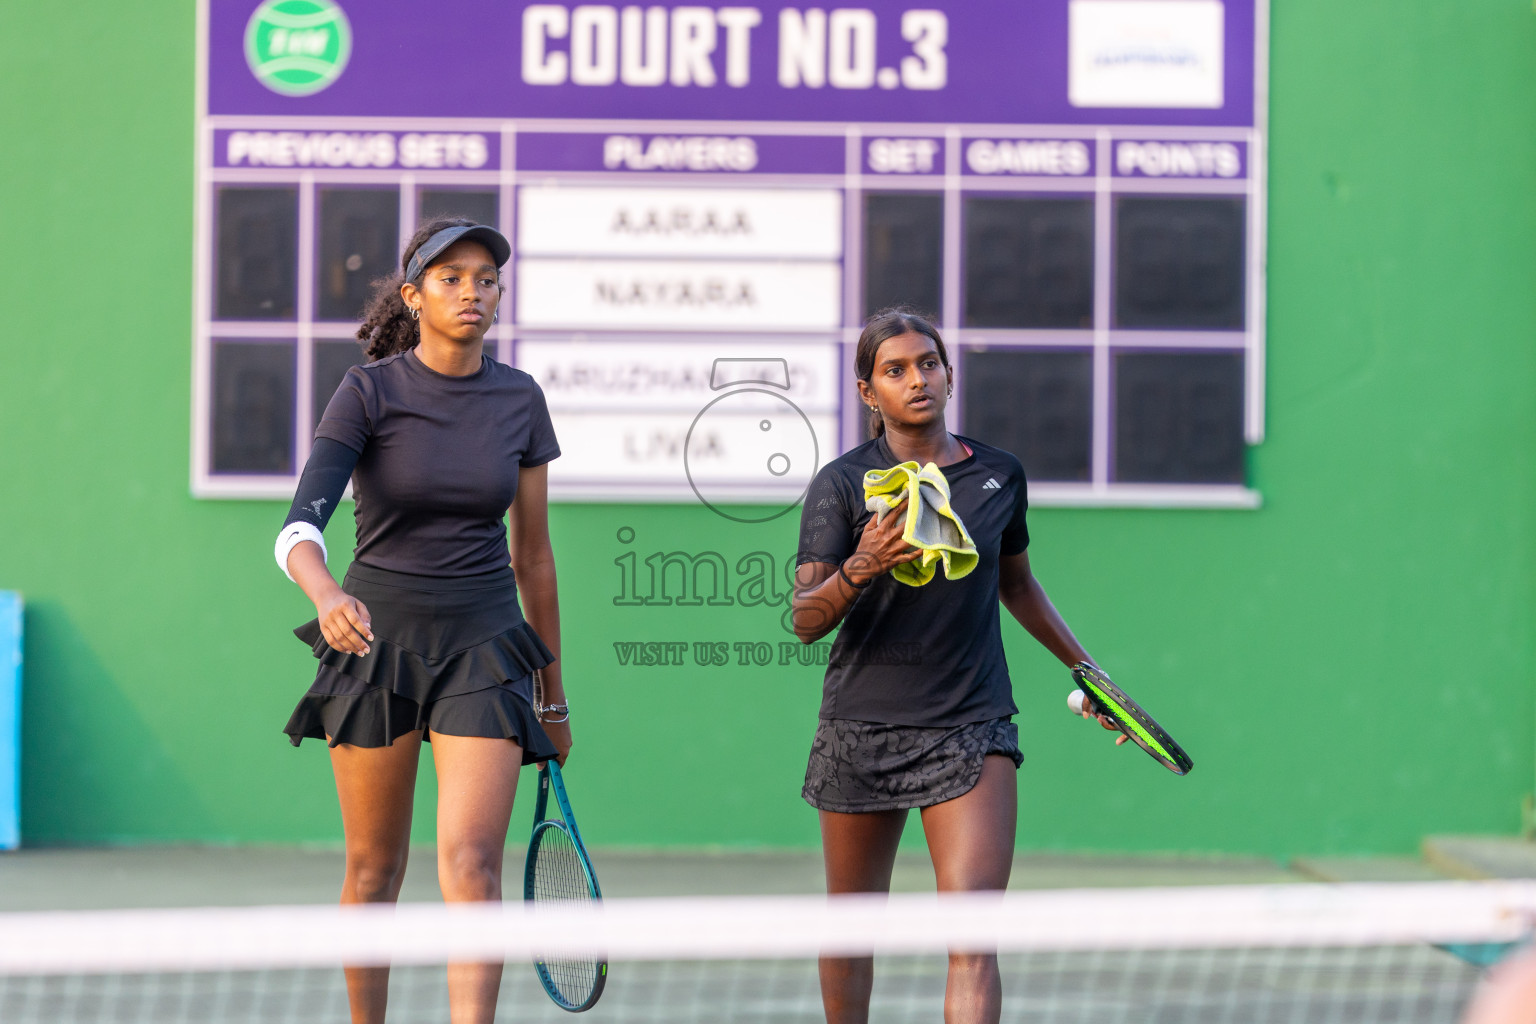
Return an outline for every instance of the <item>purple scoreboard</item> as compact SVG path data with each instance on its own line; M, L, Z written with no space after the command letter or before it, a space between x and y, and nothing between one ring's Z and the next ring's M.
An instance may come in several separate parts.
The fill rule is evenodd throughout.
M746 503L794 504L817 467L866 437L853 382L853 344L868 313L898 303L930 313L943 329L957 373L950 429L1014 450L1024 462L1036 504L1254 506L1246 454L1263 436L1266 21L1265 0L964 0L926 7L880 1L860 7L557 4L482 0L205 0L200 8L192 489L204 497L290 496L320 412L359 349L352 337L370 282L393 271L402 243L424 218L454 213L497 225L515 244L492 355L532 372L546 393L565 455L550 467L552 496L562 500L706 502L726 514Z

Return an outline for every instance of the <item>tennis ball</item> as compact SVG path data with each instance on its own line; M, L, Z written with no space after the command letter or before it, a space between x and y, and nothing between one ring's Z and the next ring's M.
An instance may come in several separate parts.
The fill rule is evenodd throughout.
M1081 689L1074 689L1069 696L1067 702L1070 709L1074 714L1081 715L1085 709L1086 696Z
M264 0L251 15L245 34L245 55L252 74L269 89L288 96L305 96L321 91L339 78L350 56L351 32L345 13L333 0Z

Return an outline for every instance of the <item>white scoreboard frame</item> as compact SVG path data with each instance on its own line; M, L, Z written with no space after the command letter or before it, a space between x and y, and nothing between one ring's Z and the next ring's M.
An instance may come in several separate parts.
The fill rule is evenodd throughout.
M1245 195L1246 199L1246 325L1241 332L1209 332L1210 347L1233 351L1236 333L1245 357L1244 439L1251 447L1265 438L1268 0L1255 2L1254 123L1252 128L872 123L684 121L616 119L539 119L210 116L207 95L207 0L198 1L192 347L191 491L200 498L286 499L291 497L305 455L313 401L312 352L316 340L352 338L353 324L312 321L317 187L331 184L392 186L398 189L401 245L416 222L416 189L435 185L496 191L499 230L516 241L519 185L614 185L620 180L637 188L840 189L843 197L843 325L837 328L749 330L739 336L748 342L800 344L811 338L840 346L847 366L840 368L841 406L835 413L835 451L822 451L822 463L858 442L858 402L852 395L851 355L860 309L861 202L854 201L871 191L900 188L893 180L862 171L862 140L909 135L946 137L945 165L939 174L945 205L942 329L964 344L992 334L1027 346L1051 343L1048 331L997 331L960 326L960 195L993 189L1040 192L1064 187L1052 178L994 181L961 172L959 139L968 136L1081 138L1095 150L1094 471L1089 483L1031 482L1030 499L1036 506L1258 508L1261 494L1247 485L1121 483L1108 481L1110 350L1167 347L1168 339L1156 331L1113 331L1108 324L1111 196L1141 192ZM528 132L564 133L842 136L848 151L848 170L840 175L795 175L649 172L517 172L517 137ZM218 321L213 319L215 189L225 183L298 185L298 317L291 323ZM292 337L296 343L295 450L292 474L212 473L212 344L218 339ZM216 132L225 130L325 132L454 132L483 134L499 143L499 166L486 170L218 167L215 157ZM1200 181L1197 188L1168 179L1111 179L1111 140L1118 134L1153 139L1232 141L1247 145L1247 175L1231 182ZM607 502L694 502L687 480L561 482L552 470L553 500ZM497 359L516 364L519 341L534 345L548 332L505 317L486 335ZM589 325L606 333L605 343L655 344L661 333L674 345L705 344L719 329L636 331ZM723 501L782 503L784 491L740 486ZM1186 332L1176 342L1182 350L1201 346ZM509 262L507 280L512 286L518 269ZM825 421L825 408L810 413Z

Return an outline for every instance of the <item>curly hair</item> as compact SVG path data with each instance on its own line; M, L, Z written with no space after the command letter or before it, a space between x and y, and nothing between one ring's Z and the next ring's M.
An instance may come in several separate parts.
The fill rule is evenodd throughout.
M414 348L420 341L418 322L412 317L399 291L405 282L404 272L416 250L435 234L449 227L477 225L477 221L461 217L437 218L422 224L407 242L400 259L400 270L388 277L372 282L372 293L363 310L361 323L356 333L369 360L374 361Z
M858 339L855 357L855 370L857 378L867 384L871 382L879 347L886 340L907 333L915 333L925 335L934 341L941 363L948 369L950 365L946 347L937 329L928 317L908 307L892 307L876 311L866 322ZM867 430L870 437L878 437L884 433L885 425L877 407L868 413Z

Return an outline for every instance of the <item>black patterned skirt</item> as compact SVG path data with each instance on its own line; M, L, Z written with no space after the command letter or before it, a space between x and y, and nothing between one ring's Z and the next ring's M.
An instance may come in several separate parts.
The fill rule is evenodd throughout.
M314 683L300 701L284 730L296 746L305 737L365 747L384 747L409 732L512 739L522 747L524 764L551 759L557 752L533 712L532 672L555 661L552 653L524 619L517 598L514 572L509 568L469 577L443 578L393 572L353 563L341 586L368 609L374 640L366 657L333 650L325 640L315 619L293 630L319 661Z
M801 796L814 807L834 812L857 813L930 806L959 797L977 785L986 755L997 754L1009 756L1017 767L1023 764L1016 727L1008 717L951 727L922 727L833 719L820 720L813 743Z

